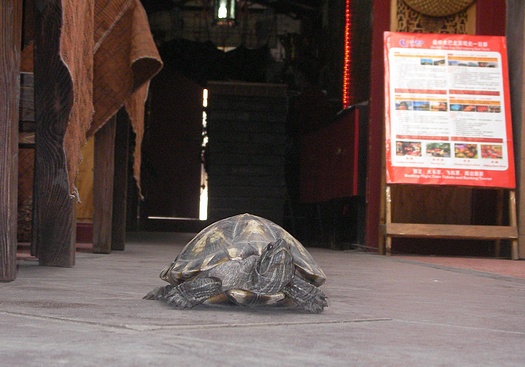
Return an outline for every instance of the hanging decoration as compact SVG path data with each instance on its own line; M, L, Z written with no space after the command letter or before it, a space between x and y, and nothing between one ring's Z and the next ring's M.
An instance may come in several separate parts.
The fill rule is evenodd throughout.
M476 0L403 0L409 7L424 15L435 17L443 17L455 14L459 12L468 8Z
M396 24L392 27L398 32L423 33L441 33L462 34L466 34L469 21L468 8L451 15L440 17L426 15L417 11L412 8L404 1L398 0L395 12Z

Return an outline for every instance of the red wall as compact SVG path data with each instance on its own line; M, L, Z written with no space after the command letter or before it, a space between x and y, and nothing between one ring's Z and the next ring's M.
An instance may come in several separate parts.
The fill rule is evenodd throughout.
M476 34L482 35L505 36L506 20L505 13L506 15L506 0L477 0L476 5Z

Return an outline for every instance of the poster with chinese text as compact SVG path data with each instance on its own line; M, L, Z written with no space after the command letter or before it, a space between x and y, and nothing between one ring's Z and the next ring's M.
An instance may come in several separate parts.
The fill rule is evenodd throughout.
M429 34L384 32L385 56L385 102L386 178L387 183L476 186L507 188L515 188L515 176L507 60L505 37L446 34Z

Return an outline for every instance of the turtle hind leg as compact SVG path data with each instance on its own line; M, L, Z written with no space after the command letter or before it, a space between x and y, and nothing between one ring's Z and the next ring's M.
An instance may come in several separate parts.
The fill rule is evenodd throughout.
M184 282L166 292L163 298L167 301L168 304L177 308L191 308L222 292L222 283L218 278L204 277Z
M282 291L290 298L307 311L313 313L318 313L322 312L324 308L328 306L327 297L322 290L306 281L295 276L292 282Z

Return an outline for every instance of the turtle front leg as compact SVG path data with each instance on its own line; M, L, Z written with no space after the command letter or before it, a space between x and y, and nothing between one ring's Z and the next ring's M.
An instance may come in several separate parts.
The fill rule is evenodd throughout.
M204 277L202 278L197 278L193 280L184 282L176 286L166 286L166 290L164 295L161 298L165 299L168 304L177 308L191 308L203 302L211 297L222 293L222 282L216 278L208 278Z
M323 311L324 307L328 307L327 297L322 290L306 281L296 276L287 287L283 288L283 292L294 301L307 311L313 313L319 313Z

